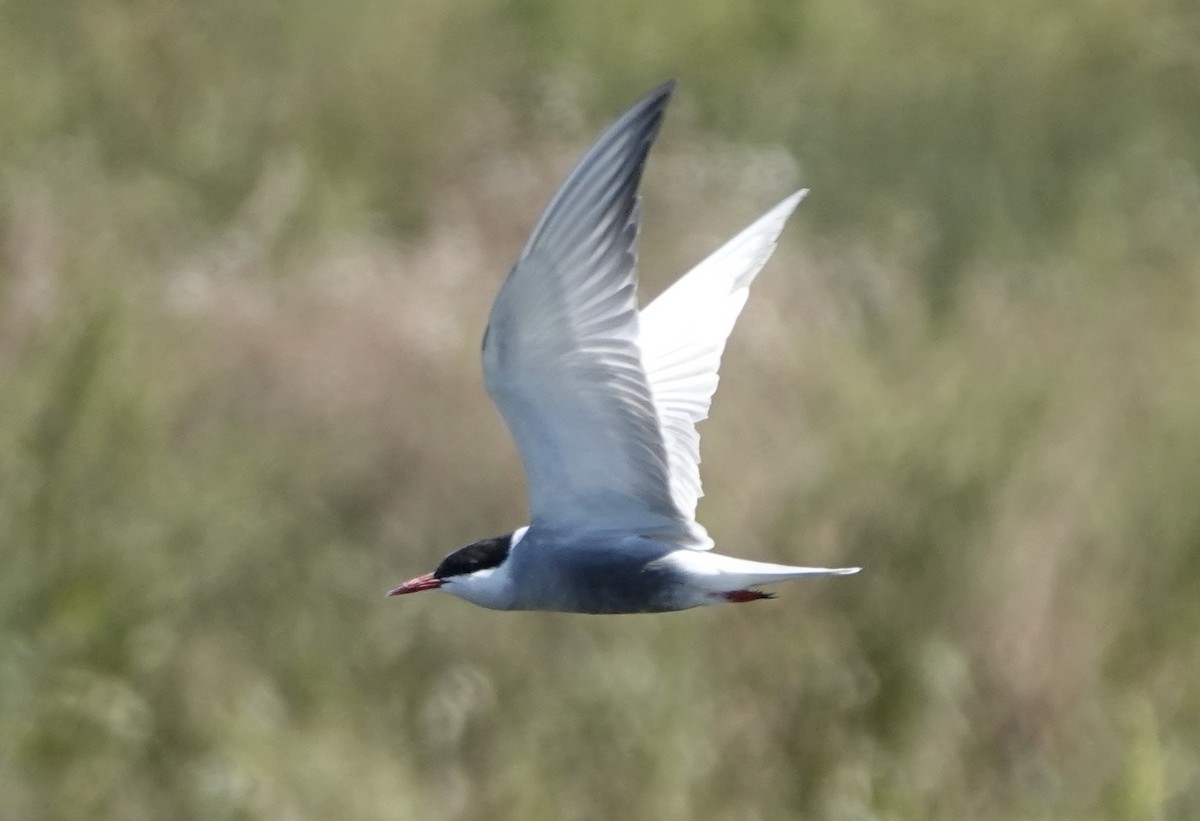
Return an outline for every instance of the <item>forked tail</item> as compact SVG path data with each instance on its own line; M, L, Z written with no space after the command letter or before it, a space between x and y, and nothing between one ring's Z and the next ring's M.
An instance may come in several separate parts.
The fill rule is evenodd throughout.
M780 565L736 558L710 552L692 551L676 551L671 556L677 567L686 572L694 584L713 593L723 594L753 594L751 598L762 598L770 596L749 589L765 584L814 576L847 575L858 573L862 568L855 567L830 568ZM750 598L740 598L732 600L744 601Z

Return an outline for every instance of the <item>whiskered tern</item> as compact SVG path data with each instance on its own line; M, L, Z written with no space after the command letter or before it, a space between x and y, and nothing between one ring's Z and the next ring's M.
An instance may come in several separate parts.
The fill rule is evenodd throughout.
M707 417L725 343L747 298L751 282L773 252L785 222L807 191L793 193L672 285L642 311L637 308L636 242L640 215L638 191L648 152L657 134L675 83L669 81L643 97L602 134L565 180L541 216L493 303L482 349L485 383L518 446L528 485L530 524L506 535L475 542L448 555L435 570L396 587L389 596L439 589L487 608L606 614L667 611L773 597L757 588L768 583L811 576L852 574L860 569L790 566L722 556L694 515L701 492L698 423Z

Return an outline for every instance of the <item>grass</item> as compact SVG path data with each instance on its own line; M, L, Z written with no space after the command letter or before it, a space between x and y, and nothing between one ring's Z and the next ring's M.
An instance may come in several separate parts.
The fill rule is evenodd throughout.
M1169 2L957 3L547 3L127 3L3 0L0 20L0 818L655 818L1188 818L1200 807L1197 586L1200 574L1200 334L1196 331L1200 145L1196 11ZM388 603L382 593L462 543L524 523L520 464L479 380L478 341L492 294L556 181L608 117L669 74L683 81L647 176L643 264L649 294L801 183L813 189L756 289L733 341L705 441L703 522L727 552L781 561L864 564L855 579L789 587L774 603L640 619L489 613L447 598Z

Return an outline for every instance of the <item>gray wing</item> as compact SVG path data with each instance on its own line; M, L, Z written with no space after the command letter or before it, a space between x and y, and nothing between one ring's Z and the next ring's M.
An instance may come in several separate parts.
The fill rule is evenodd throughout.
M641 361L636 296L635 244L639 215L637 192L647 154L658 131L674 82L658 87L630 109L599 138L567 178L546 209L494 302L483 344L485 383L516 441L528 480L531 521L542 528L676 530L683 527L670 490L668 461L653 399Z

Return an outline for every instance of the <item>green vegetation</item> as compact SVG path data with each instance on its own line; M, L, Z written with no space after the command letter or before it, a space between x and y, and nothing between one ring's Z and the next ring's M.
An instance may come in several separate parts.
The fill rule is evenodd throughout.
M1200 75L1200 6L1166 0L963 3L465 0L196 2L0 0L0 819L832 819L1186 818L1200 816ZM479 382L478 342L488 304L542 202L602 123L666 75L682 84L648 173L644 268L651 293L802 182L813 189L760 282L732 344L706 441L703 521L728 552L781 561L864 564L861 577L787 587L777 602L656 617L597 618L484 612L443 596L387 602L384 591L464 542L523 524L523 486L515 453Z

